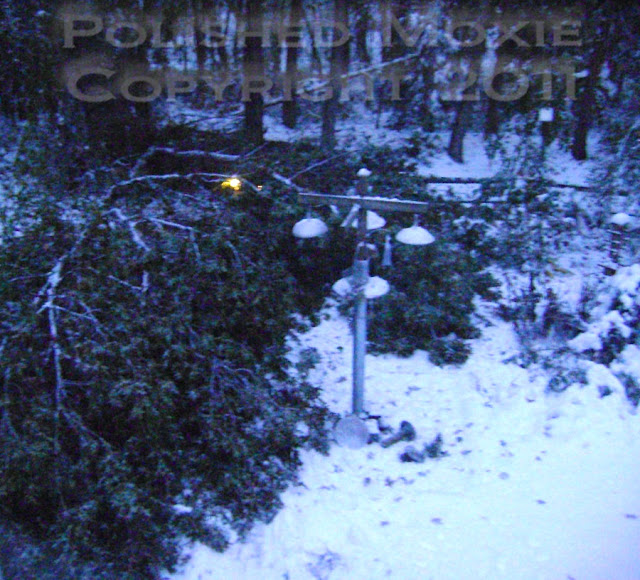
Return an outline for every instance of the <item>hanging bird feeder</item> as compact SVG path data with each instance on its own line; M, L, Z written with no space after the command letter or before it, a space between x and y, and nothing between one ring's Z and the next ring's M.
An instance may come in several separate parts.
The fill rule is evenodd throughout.
M367 230L371 231L382 228L386 225L386 220L374 211L368 210L366 216L366 222ZM357 217L350 223L351 227L358 228L358 219Z
M296 238L307 239L321 236L328 232L328 226L320 219L311 217L311 213L307 212L307 217L297 222L293 228L293 234Z
M419 225L418 216L414 215L414 222L412 226L404 229L397 233L396 238L399 242L410 245L426 245L430 244L435 240L434 236L423 227Z

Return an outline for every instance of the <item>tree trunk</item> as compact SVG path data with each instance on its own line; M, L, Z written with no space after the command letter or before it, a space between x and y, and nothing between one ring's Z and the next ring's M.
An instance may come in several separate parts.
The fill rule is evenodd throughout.
M341 87L341 81L340 77L347 72L349 59L349 43L348 41L338 46L333 46L331 50L331 63L330 67L331 87L331 97L324 101L322 112L322 129L321 140L322 148L328 151L334 150L337 144L335 134L335 128L338 112ZM335 12L335 21L342 23L348 28L347 0L334 0ZM334 30L334 40L336 40L341 36L341 32Z
M371 56L368 49L367 42L367 37L369 29L369 23L371 19L371 15L366 2L358 2L356 8L355 38L356 52L357 57L360 62L366 65L371 64Z
M409 102L408 93L409 82L404 75L408 72L403 65L398 67L391 65L389 71L397 77L398 86L393 89L398 93L391 96L391 105L393 113L391 127L398 130L407 127L407 111ZM390 30L383 30L383 36L391 33L383 45L382 52L383 62L389 62L405 56L410 52L406 40L401 36L396 28L388 22L383 22L383 29L390 26ZM411 30L409 5L405 3L383 5L382 10L388 12L383 20L389 19L393 15L404 30Z
M467 121L469 102L467 101L459 101L455 104L456 108L455 117L450 137L450 139L447 151L451 159L459 163L463 163L463 142L467 127Z
M493 96L486 95L487 103L484 124L484 139L486 141L493 137L497 136L500 128L501 114L501 110L505 106ZM504 75L496 73L499 71L494 64L491 80L491 87L499 94L503 94L504 82ZM497 58L496 63L499 62Z
M431 107L431 101L430 96L434 83L434 76L435 68L433 64L434 60L430 56L426 65L425 63L426 58L422 60L421 68L423 97L420 101L420 109L421 125L424 131L431 132L435 131L436 125L436 120Z
M500 123L499 122L499 113L498 104L496 100L489 97L487 101L487 105L484 129L484 136L485 140L491 137L497 135Z
M297 76L297 65L299 49L294 36L287 45L286 62L286 82L291 89L290 94L286 95L283 104L283 121L284 125L290 128L295 128L298 116L298 105L296 91L295 91ZM289 27L293 33L301 30L300 26L302 15L302 0L291 0Z
M582 81L582 87L578 87L579 93L572 107L574 114L575 122L572 146L572 156L577 160L586 160L588 156L587 145L588 133L593 123L596 111L595 107L597 83L606 57L606 48L609 36L605 34L604 38L599 40L594 48L589 60L588 75Z
M250 36L245 39L245 46L243 56L243 94L246 90L244 111L245 137L250 143L259 144L264 143L264 127L263 123L264 101L262 93L258 91L260 79L265 79L264 68L264 61L262 47L262 38L258 36ZM263 17L263 0L247 0L246 5L246 24L248 33L258 33L262 31Z
M203 32L198 25L196 26L195 35L195 42L196 44L195 49L198 73L202 74L205 70L208 52L208 50L204 43L205 38ZM205 6L205 0L192 0L192 9L196 22L201 22L207 10L211 6Z

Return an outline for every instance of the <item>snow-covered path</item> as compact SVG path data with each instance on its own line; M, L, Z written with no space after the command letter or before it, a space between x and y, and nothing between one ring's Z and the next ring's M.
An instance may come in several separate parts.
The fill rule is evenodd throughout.
M472 578L527 580L640 580L640 422L606 368L593 365L588 386L574 385L561 395L544 395L547 376L531 376L528 371L506 361L517 349L509 325L500 323L484 329L482 338L474 342L474 354L462 368L439 368L432 365L422 351L405 360L392 356L367 356L366 397L368 410L396 428L401 420L409 420L419 433L414 445L420 449L441 432L448 456L419 463L402 463L398 457L406 442L383 450L377 443L357 450L333 446L329 457L306 451L301 476L302 485L289 489L283 496L285 507L270 525L258 525L246 543L235 543L222 555L201 546L190 547L191 560L173 580L238 579L340 579L465 580ZM350 406L351 338L347 322L330 309L321 325L291 341L294 348L317 347L323 359L309 377L323 386L326 401L336 412L345 413ZM600 399L597 386L610 383L614 394Z

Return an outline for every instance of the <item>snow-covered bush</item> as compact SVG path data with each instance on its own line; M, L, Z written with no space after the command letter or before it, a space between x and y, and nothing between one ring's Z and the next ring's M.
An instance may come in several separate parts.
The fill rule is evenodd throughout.
M630 400L637 405L639 401L638 390L638 382L640 378L640 367L634 362L640 352L637 345L640 340L640 264L635 264L629 267L620 268L613 277L606 278L593 301L589 320L584 331L568 342L569 346L576 351L597 362L608 365L613 370L625 375L625 387Z
M570 341L569 345L578 352L588 352L598 356L605 363L609 363L629 344L636 342L638 335L638 324L640 320L640 263L632 266L620 268L614 276L606 280L604 286L598 295L590 315L591 319L584 331Z

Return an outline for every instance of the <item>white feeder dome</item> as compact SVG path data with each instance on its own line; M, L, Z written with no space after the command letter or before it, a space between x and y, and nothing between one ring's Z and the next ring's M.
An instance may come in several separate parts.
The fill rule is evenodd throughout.
M293 235L299 238L306 239L316 237L323 235L328 231L328 227L321 219L308 217L297 222L293 228Z
M424 228L418 224L417 215L414 219L414 224L410 227L402 229L401 231L397 233L396 238L399 242L410 245L427 245L432 243L435 239L433 235Z
M367 213L367 230L373 230L383 228L386 224L386 220L378 214L376 212L368 210ZM358 220L357 218L351 223L352 227L358 227Z
M369 279L365 288L365 297L369 299L377 298L385 295L390 291L390 286L388 282L382 278L378 276L374 276Z
M553 121L554 117L554 112L553 108L549 107L544 107L539 110L539 112L538 117L540 122L549 122Z
M390 287L388 282L380 277L376 276L369 278L365 287L364 294L367 299L374 299L383 296L389 292ZM332 288L335 293L342 297L345 297L355 292L355 288L352 284L352 278L342 278L333 284Z

